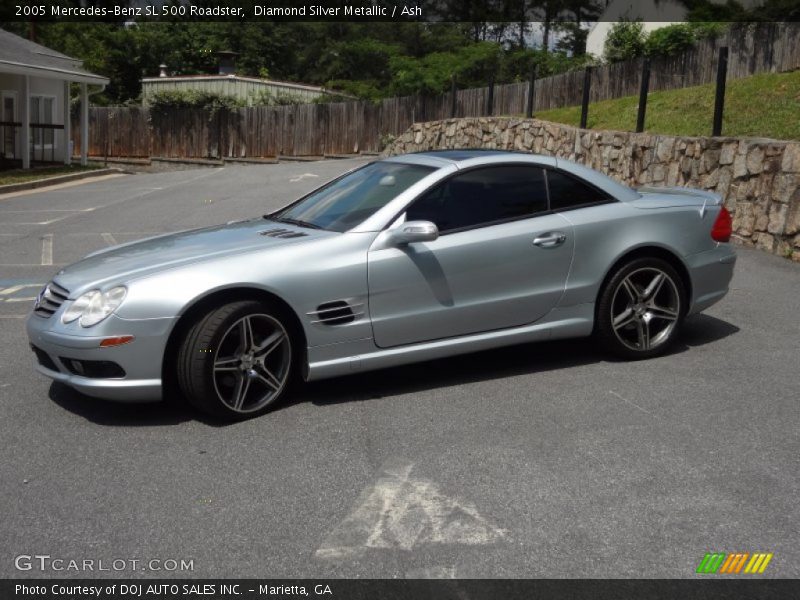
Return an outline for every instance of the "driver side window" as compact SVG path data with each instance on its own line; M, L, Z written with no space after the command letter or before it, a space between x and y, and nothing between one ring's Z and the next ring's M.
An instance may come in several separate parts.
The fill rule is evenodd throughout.
M546 185L543 168L524 165L507 165L481 168L458 174L443 182L419 198L407 209L406 220L424 220L434 222L441 232L446 232L473 228L489 224L529 217L548 210Z

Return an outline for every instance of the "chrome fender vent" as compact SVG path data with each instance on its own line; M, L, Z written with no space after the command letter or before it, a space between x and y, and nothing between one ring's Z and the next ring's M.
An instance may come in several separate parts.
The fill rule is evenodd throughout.
M39 294L35 302L33 312L39 317L47 318L53 315L68 297L69 291L56 284L52 280Z
M303 237L309 235L305 233L282 228L272 229L266 230L259 232L259 235L263 236L279 238L286 238L284 239Z
M339 300L320 304L315 311L312 311L306 314L312 318L312 323L318 323L326 325L340 325L352 322L364 314L364 303L355 303L345 300Z

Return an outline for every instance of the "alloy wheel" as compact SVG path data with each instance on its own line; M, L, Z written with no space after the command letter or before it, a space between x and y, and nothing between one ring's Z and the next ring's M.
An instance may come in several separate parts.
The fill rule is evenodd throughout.
M611 324L615 335L620 342L629 349L637 351L648 351L659 347L668 341L676 327L680 317L681 305L681 298L675 282L667 272L655 267L645 267L633 271L621 280L614 293L611 304Z
M213 368L213 380L216 393L220 401L235 412L246 413L258 411L280 393L286 385L291 365L291 343L287 331L279 321L267 314L249 314L234 322L224 334L214 355Z

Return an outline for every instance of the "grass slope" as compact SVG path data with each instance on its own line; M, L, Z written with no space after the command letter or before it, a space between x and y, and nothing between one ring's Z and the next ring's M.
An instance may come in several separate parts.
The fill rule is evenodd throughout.
M800 140L800 71L778 74L769 73L727 82L722 133L726 136L746 136L793 140ZM648 97L645 126L646 132L677 135L706 136L711 134L715 88L714 84L668 91L651 92ZM589 128L631 131L635 130L638 106L638 96L590 103L587 122ZM580 106L536 112L535 118L577 126L580 121Z

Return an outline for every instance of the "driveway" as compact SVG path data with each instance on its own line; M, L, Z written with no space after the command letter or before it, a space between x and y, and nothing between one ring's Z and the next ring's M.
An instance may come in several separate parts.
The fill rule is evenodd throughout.
M262 418L229 426L211 422L190 411L165 405L119 405L90 399L35 374L22 323L34 295L58 267L98 248L148 235L263 214L364 160L344 160L129 175L0 198L0 435L5 452L0 468L0 577L54 576L315 577L691 577L706 552L774 552L764 577L800 577L799 523L800 337L800 265L743 248L730 294L705 314L689 319L681 344L668 356L633 364L610 360L583 340L526 345L311 384L301 389L294 400ZM122 572L17 571L14 557L35 554L73 560L128 560ZM191 561L192 571L154 570L136 561Z

